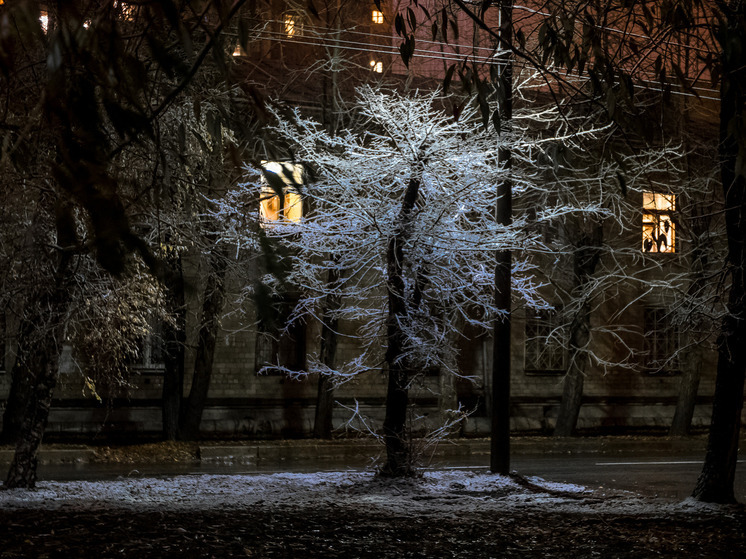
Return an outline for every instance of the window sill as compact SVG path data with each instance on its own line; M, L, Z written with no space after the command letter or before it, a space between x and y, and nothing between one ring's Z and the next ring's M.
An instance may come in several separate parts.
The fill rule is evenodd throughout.
M528 376L562 376L566 374L566 370L542 370L524 369L524 373Z

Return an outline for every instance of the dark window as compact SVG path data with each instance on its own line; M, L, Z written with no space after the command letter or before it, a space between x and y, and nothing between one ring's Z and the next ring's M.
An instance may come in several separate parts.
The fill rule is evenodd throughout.
M305 324L297 320L282 330L266 327L260 323L257 334L255 350L255 372L269 375L284 374L282 368L294 371L303 371L306 365L305 360L306 356L305 345Z
M662 308L645 308L644 313L644 368L647 373L657 375L671 375L680 373L680 366L678 356L678 350L680 346L680 339L678 326L672 322L670 312Z
M164 357L165 353L163 334L163 323L159 320L155 320L151 326L150 332L138 341L138 354L131 364L134 368L147 371L160 371L164 369L165 365Z
M565 330L560 321L560 315L554 310L530 310L526 320L525 357L525 372L532 374L564 374L566 369L566 337Z

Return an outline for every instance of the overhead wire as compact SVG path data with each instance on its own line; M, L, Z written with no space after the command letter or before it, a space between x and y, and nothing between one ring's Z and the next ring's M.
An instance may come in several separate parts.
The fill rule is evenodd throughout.
M253 36L253 40L263 40L329 48L336 48L344 51L361 52L372 54L396 55L400 52L397 46L378 43L356 41L332 37L338 31L329 27L304 24L300 29L303 34L296 37L289 37L286 32L261 29L257 35ZM466 54L418 48L413 49L412 57L430 60L459 62L467 60L477 63L490 64L500 66L504 63L497 59L498 53L497 48L474 46L457 43L444 43L447 47L453 49L463 48L473 52ZM719 101L719 90L693 85L690 90L703 93L702 94L681 90L671 90L671 94L702 99ZM390 35L359 31L353 28L345 28L344 33L389 41L395 38ZM649 91L664 91L664 86L657 87L658 81L639 79L635 80ZM442 42L417 38L416 43L443 46ZM256 21L263 23L286 25L284 21L272 19ZM474 51L488 51L490 55L473 55ZM565 74L565 78L569 79L575 77L570 74ZM312 37L304 36L306 32L311 33ZM609 27L609 31L619 31ZM526 62L519 67L527 67Z

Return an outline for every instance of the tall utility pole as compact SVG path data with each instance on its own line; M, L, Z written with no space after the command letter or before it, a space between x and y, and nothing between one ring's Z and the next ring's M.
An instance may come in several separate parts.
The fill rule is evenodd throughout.
M510 250L502 250L497 253L495 275L495 304L500 313L495 320L493 332L491 448L490 470L494 473L505 474L510 473L510 386L511 364L511 279L512 257ZM499 107L502 136L510 133L512 113L512 54L509 47L512 46L512 20L513 0L501 0L500 5L500 48L502 55L498 57L499 71L500 91ZM508 227L512 221L512 182L510 171L512 163L509 142L504 142L498 153L499 162L503 165L506 172L506 178L498 184L495 216L498 223Z

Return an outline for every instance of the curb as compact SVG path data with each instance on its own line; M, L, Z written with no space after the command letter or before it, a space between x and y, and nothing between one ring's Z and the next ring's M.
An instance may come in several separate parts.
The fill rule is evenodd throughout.
M357 466L367 464L383 453L383 445L373 440L352 439L327 441L315 440L298 440L251 442L245 444L229 443L200 444L198 448L198 461L203 463L246 464L285 464L334 461ZM705 454L706 437L680 438L589 437L585 438L517 437L511 440L511 455L538 455L553 456L579 454L633 455L638 453L671 454ZM415 451L427 457L442 459L467 459L471 457L488 457L490 453L490 439L445 439L436 446L428 446L424 441L413 440ZM55 446L55 448L40 448L38 456L39 464L74 464L98 462L95 447L83 445ZM12 460L14 450L6 447L0 450L0 465L7 466ZM746 439L741 439L741 449L746 448Z
M42 465L51 464L63 464L86 463L94 461L96 454L92 448L84 446L75 446L70 448L58 449L49 449L41 448L37 456L38 464ZM15 450L0 449L0 464L5 465L9 465L12 461Z

